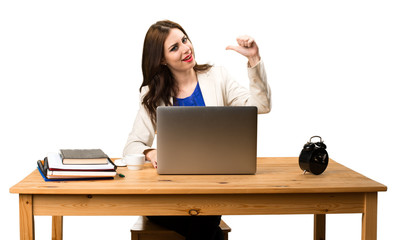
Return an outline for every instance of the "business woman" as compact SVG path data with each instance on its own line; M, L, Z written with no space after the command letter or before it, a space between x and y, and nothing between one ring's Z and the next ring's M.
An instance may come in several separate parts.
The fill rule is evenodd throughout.
M123 155L138 153L143 153L156 169L158 163L157 150L151 147L155 136L156 126L156 110L158 106L256 106L259 113L268 113L271 108L271 95L270 88L267 82L265 70L260 56L258 47L254 39L248 36L237 37L237 46L228 46L226 50L234 50L248 59L248 76L250 81L249 90L241 86L226 72L225 68L213 66L208 64L196 64L194 48L185 30L178 24L167 20L157 22L150 27L145 37L142 59L143 82L140 88L140 108L138 112L124 149ZM189 240L223 239L222 233L219 227L221 216L211 216L169 217L149 216L150 220L176 231L184 236Z

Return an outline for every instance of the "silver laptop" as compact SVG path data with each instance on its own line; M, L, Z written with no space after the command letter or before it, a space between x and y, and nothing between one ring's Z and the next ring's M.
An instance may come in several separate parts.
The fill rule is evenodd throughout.
M157 170L159 174L255 174L256 170L257 138L257 107L157 107L157 157L158 161Z

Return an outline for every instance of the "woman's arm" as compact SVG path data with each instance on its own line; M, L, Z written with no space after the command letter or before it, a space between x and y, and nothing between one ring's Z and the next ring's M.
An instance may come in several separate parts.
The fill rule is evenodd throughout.
M237 38L238 46L228 46L226 50L233 50L248 58L248 75L250 82L249 89L247 89L242 86L225 71L222 74L225 80L226 98L228 105L239 106L258 106L258 114L271 112L271 92L269 84L268 84L264 65L259 54L259 49L254 39L248 36L242 36Z
M152 160L151 155L147 156L147 153L151 151L148 150L153 150L151 147L153 143L155 135L155 127L150 119L150 117L145 107L140 103L140 108L135 119L132 130L129 134L126 144L123 151L123 156L130 154L141 154L141 153L145 154L147 160ZM142 99L147 89L143 89L140 95L140 99Z

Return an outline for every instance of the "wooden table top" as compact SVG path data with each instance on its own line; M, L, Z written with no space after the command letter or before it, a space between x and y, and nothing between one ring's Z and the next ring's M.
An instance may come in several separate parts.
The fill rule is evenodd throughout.
M386 191L387 187L356 172L330 159L328 167L324 173L320 175L304 174L298 165L298 157L266 157L258 159L258 169L256 175L158 175L150 163L145 165L145 169L138 171L132 171L120 166L116 172L124 174L124 179L117 176L112 180L45 182L37 169L20 182L10 188L10 193L27 194L239 194L304 193L320 193L369 192Z

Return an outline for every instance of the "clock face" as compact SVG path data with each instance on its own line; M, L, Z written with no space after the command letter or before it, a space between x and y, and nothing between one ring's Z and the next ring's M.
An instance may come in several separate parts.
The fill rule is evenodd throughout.
M326 168L328 164L328 160L329 160L328 154L326 150L321 148L316 150L315 150L311 156L310 161L310 172L317 175L321 174Z
M316 163L321 164L327 164L327 154L326 152L318 151L313 157L313 161Z

